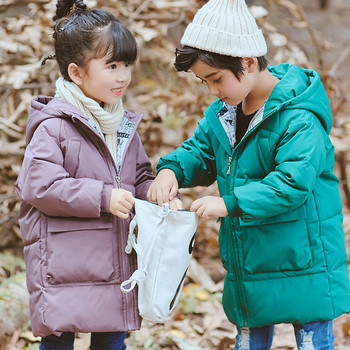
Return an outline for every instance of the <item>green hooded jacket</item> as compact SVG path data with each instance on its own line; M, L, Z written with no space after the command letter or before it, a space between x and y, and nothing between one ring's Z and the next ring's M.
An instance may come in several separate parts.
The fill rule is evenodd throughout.
M175 172L180 187L208 186L217 180L219 191L226 204L229 215L221 219L219 238L220 256L227 271L223 295L223 306L230 321L239 326L255 327L278 323L305 323L332 319L349 310L350 300L348 267L344 233L342 227L342 205L337 177L333 174L334 162L334 149L328 136L332 126L332 118L329 102L319 76L315 71L303 69L289 64L268 67L269 71L280 79L266 103L260 120L252 120L249 130L232 152L228 137L217 115L224 107L222 100L217 100L208 107L193 136L187 140L178 149L159 160L158 169L169 168Z

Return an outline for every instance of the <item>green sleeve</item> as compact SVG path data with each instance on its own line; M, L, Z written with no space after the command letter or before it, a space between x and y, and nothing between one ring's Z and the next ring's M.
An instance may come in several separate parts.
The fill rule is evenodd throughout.
M193 136L182 143L176 150L161 158L157 167L158 172L164 168L168 168L174 171L180 187L210 186L216 179L216 165L214 153L212 148L208 122L204 117L200 122Z

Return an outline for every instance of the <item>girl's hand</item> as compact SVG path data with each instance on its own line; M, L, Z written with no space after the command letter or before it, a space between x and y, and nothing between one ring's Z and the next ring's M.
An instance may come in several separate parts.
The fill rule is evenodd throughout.
M160 206L174 199L178 192L178 183L175 174L172 170L168 169L162 169L158 174L154 181L152 183L147 193L147 197L149 201L157 202Z
M228 215L228 211L224 201L222 197L206 196L201 198L194 201L191 205L190 210L196 213L200 218L208 219L214 217L224 217Z
M173 200L169 201L169 208L172 210L179 210L183 209L183 204L181 200L179 198L175 197Z
M112 214L123 219L127 219L129 215L129 212L132 208L135 202L132 193L126 190L113 188L111 194L111 196L109 210Z

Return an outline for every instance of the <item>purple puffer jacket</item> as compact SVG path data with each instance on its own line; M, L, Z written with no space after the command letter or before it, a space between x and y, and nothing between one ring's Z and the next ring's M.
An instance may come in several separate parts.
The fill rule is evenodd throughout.
M30 295L31 320L33 333L37 336L60 335L62 331L83 332L104 332L134 330L140 328L141 320L138 314L136 291L124 295L120 290L120 283L128 278L136 268L136 256L124 253L130 219L120 219L108 212L111 189L118 187L117 174L120 178L122 188L131 191L136 198L145 199L148 188L154 178L150 163L135 129L143 116L126 112L123 121L130 133L121 135L125 141L122 165L119 172L104 141L79 110L66 101L47 97L38 97L33 100L27 123L26 138L27 146L22 167L15 187L22 201L19 221L23 240L27 274L27 284Z

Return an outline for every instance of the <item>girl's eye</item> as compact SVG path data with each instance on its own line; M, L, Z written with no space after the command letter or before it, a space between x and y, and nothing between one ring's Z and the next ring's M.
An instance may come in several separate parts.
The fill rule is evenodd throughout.
M220 78L219 78L215 80L214 79L214 83L220 83L222 78L221 76Z
M117 65L116 64L112 64L108 67L111 69L116 69L117 67Z
M126 66L124 67L129 67L129 63L127 62L126 61L124 65Z

